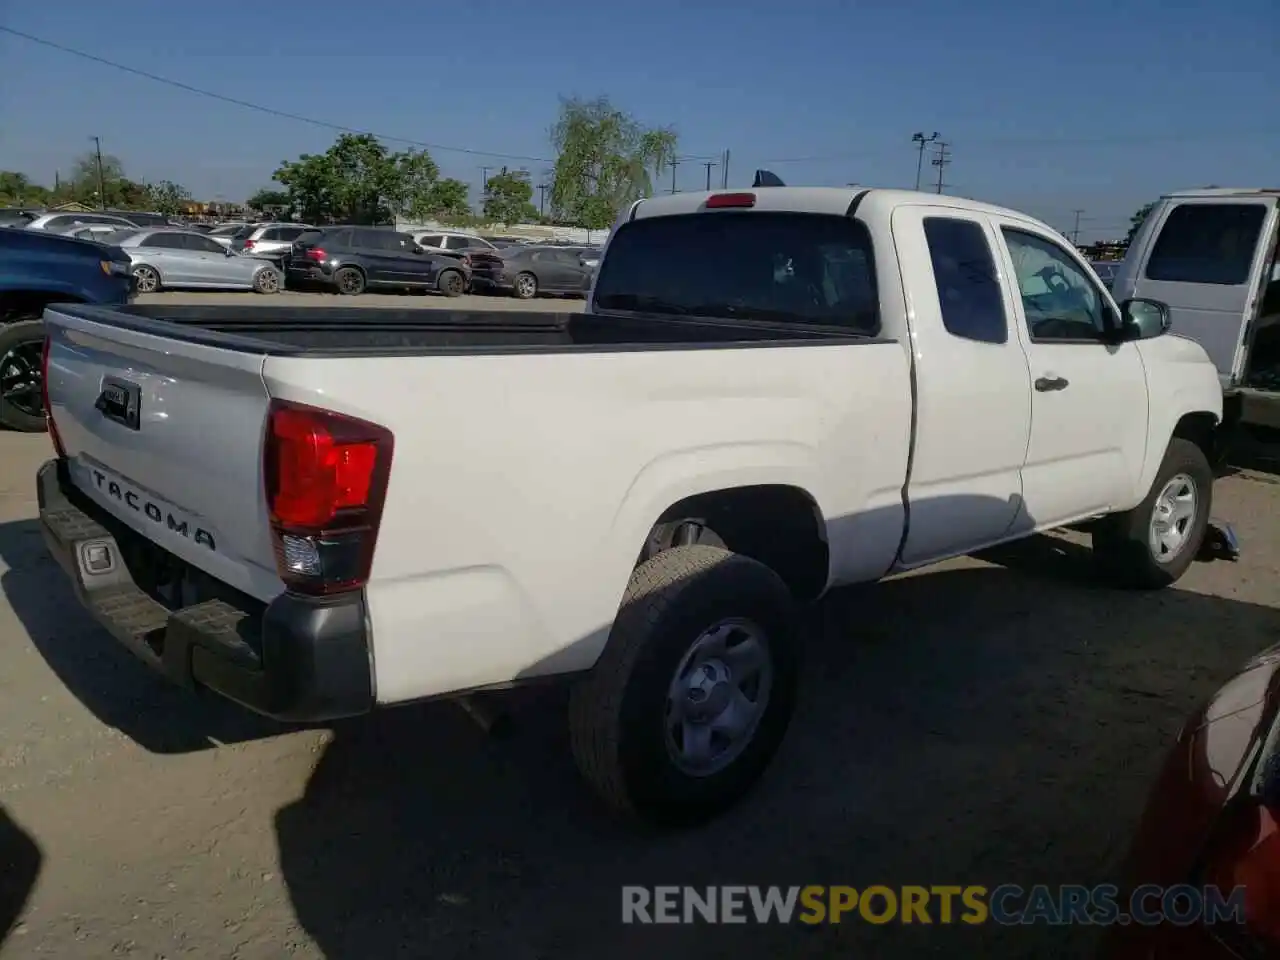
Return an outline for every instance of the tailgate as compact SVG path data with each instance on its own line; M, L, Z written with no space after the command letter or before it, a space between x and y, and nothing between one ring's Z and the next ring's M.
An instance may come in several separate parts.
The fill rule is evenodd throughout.
M217 579L261 600L270 600L284 589L276 570L262 482L261 447L269 400L261 374L263 355L206 345L112 324L108 312L95 321L49 309L44 316L50 343L48 386L50 407L75 486L112 514L156 544Z

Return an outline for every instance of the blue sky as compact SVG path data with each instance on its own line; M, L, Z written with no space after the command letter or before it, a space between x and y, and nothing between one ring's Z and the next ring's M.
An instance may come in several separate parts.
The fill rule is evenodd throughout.
M768 166L790 183L912 186L915 177L914 131L939 132L953 144L947 191L1011 205L1070 230L1075 208L1082 208L1081 239L1117 235L1135 206L1165 190L1207 185L1280 186L1280 23L1273 0L1192 3L1004 2L773 0L549 3L545 0L374 0L263 4L162 0L0 2L0 24L191 85L292 113L392 136L513 156L505 162L541 173L552 154L547 135L560 95L607 96L648 124L675 126L683 154L714 156L730 149L730 184L746 183L757 166ZM55 168L67 170L95 133L135 178L177 180L203 199L240 199L266 185L279 161L327 148L337 133L218 102L0 33L0 165L51 183ZM504 159L433 149L445 173L478 185L482 167ZM698 189L706 172L692 161L677 170L681 188Z

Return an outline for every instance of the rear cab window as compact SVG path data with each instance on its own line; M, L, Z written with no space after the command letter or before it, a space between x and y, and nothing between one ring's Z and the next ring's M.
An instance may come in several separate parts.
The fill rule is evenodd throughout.
M881 330L871 237L863 224L853 218L823 214L775 212L699 213L635 219L619 227L599 268L593 301L596 309L629 311L843 327L862 335L875 336Z
M1267 210L1261 203L1225 203L1186 203L1176 206L1167 216L1152 247L1144 272L1145 278L1152 281L1233 286L1248 283Z
M992 344L1005 344L1008 339L1008 326L1002 289L997 275L993 256L984 227L973 220L945 217L926 217L923 222L944 327L951 335L965 339Z

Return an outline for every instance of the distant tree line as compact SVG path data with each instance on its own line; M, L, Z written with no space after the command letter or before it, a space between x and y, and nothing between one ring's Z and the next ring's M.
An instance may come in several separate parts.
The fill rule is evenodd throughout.
M179 184L166 180L151 182L137 181L127 176L121 161L115 156L103 154L100 177L96 153L86 153L75 160L67 177L56 177L53 184L37 183L25 174L12 171L0 171L0 207L47 207L69 202L78 202L93 208L154 211L167 214L181 213L191 201L191 194Z

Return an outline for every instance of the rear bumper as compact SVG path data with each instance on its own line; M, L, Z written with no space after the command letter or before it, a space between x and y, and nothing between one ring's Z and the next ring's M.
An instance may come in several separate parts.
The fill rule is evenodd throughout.
M70 579L77 598L114 637L140 659L178 685L212 690L261 714L285 721L319 721L366 713L375 706L365 603L362 592L326 600L284 593L265 605L247 598L209 600L181 609L170 609L139 587L125 564L121 541L163 554L71 487L62 460L49 460L38 470L37 479L40 525L48 549Z

